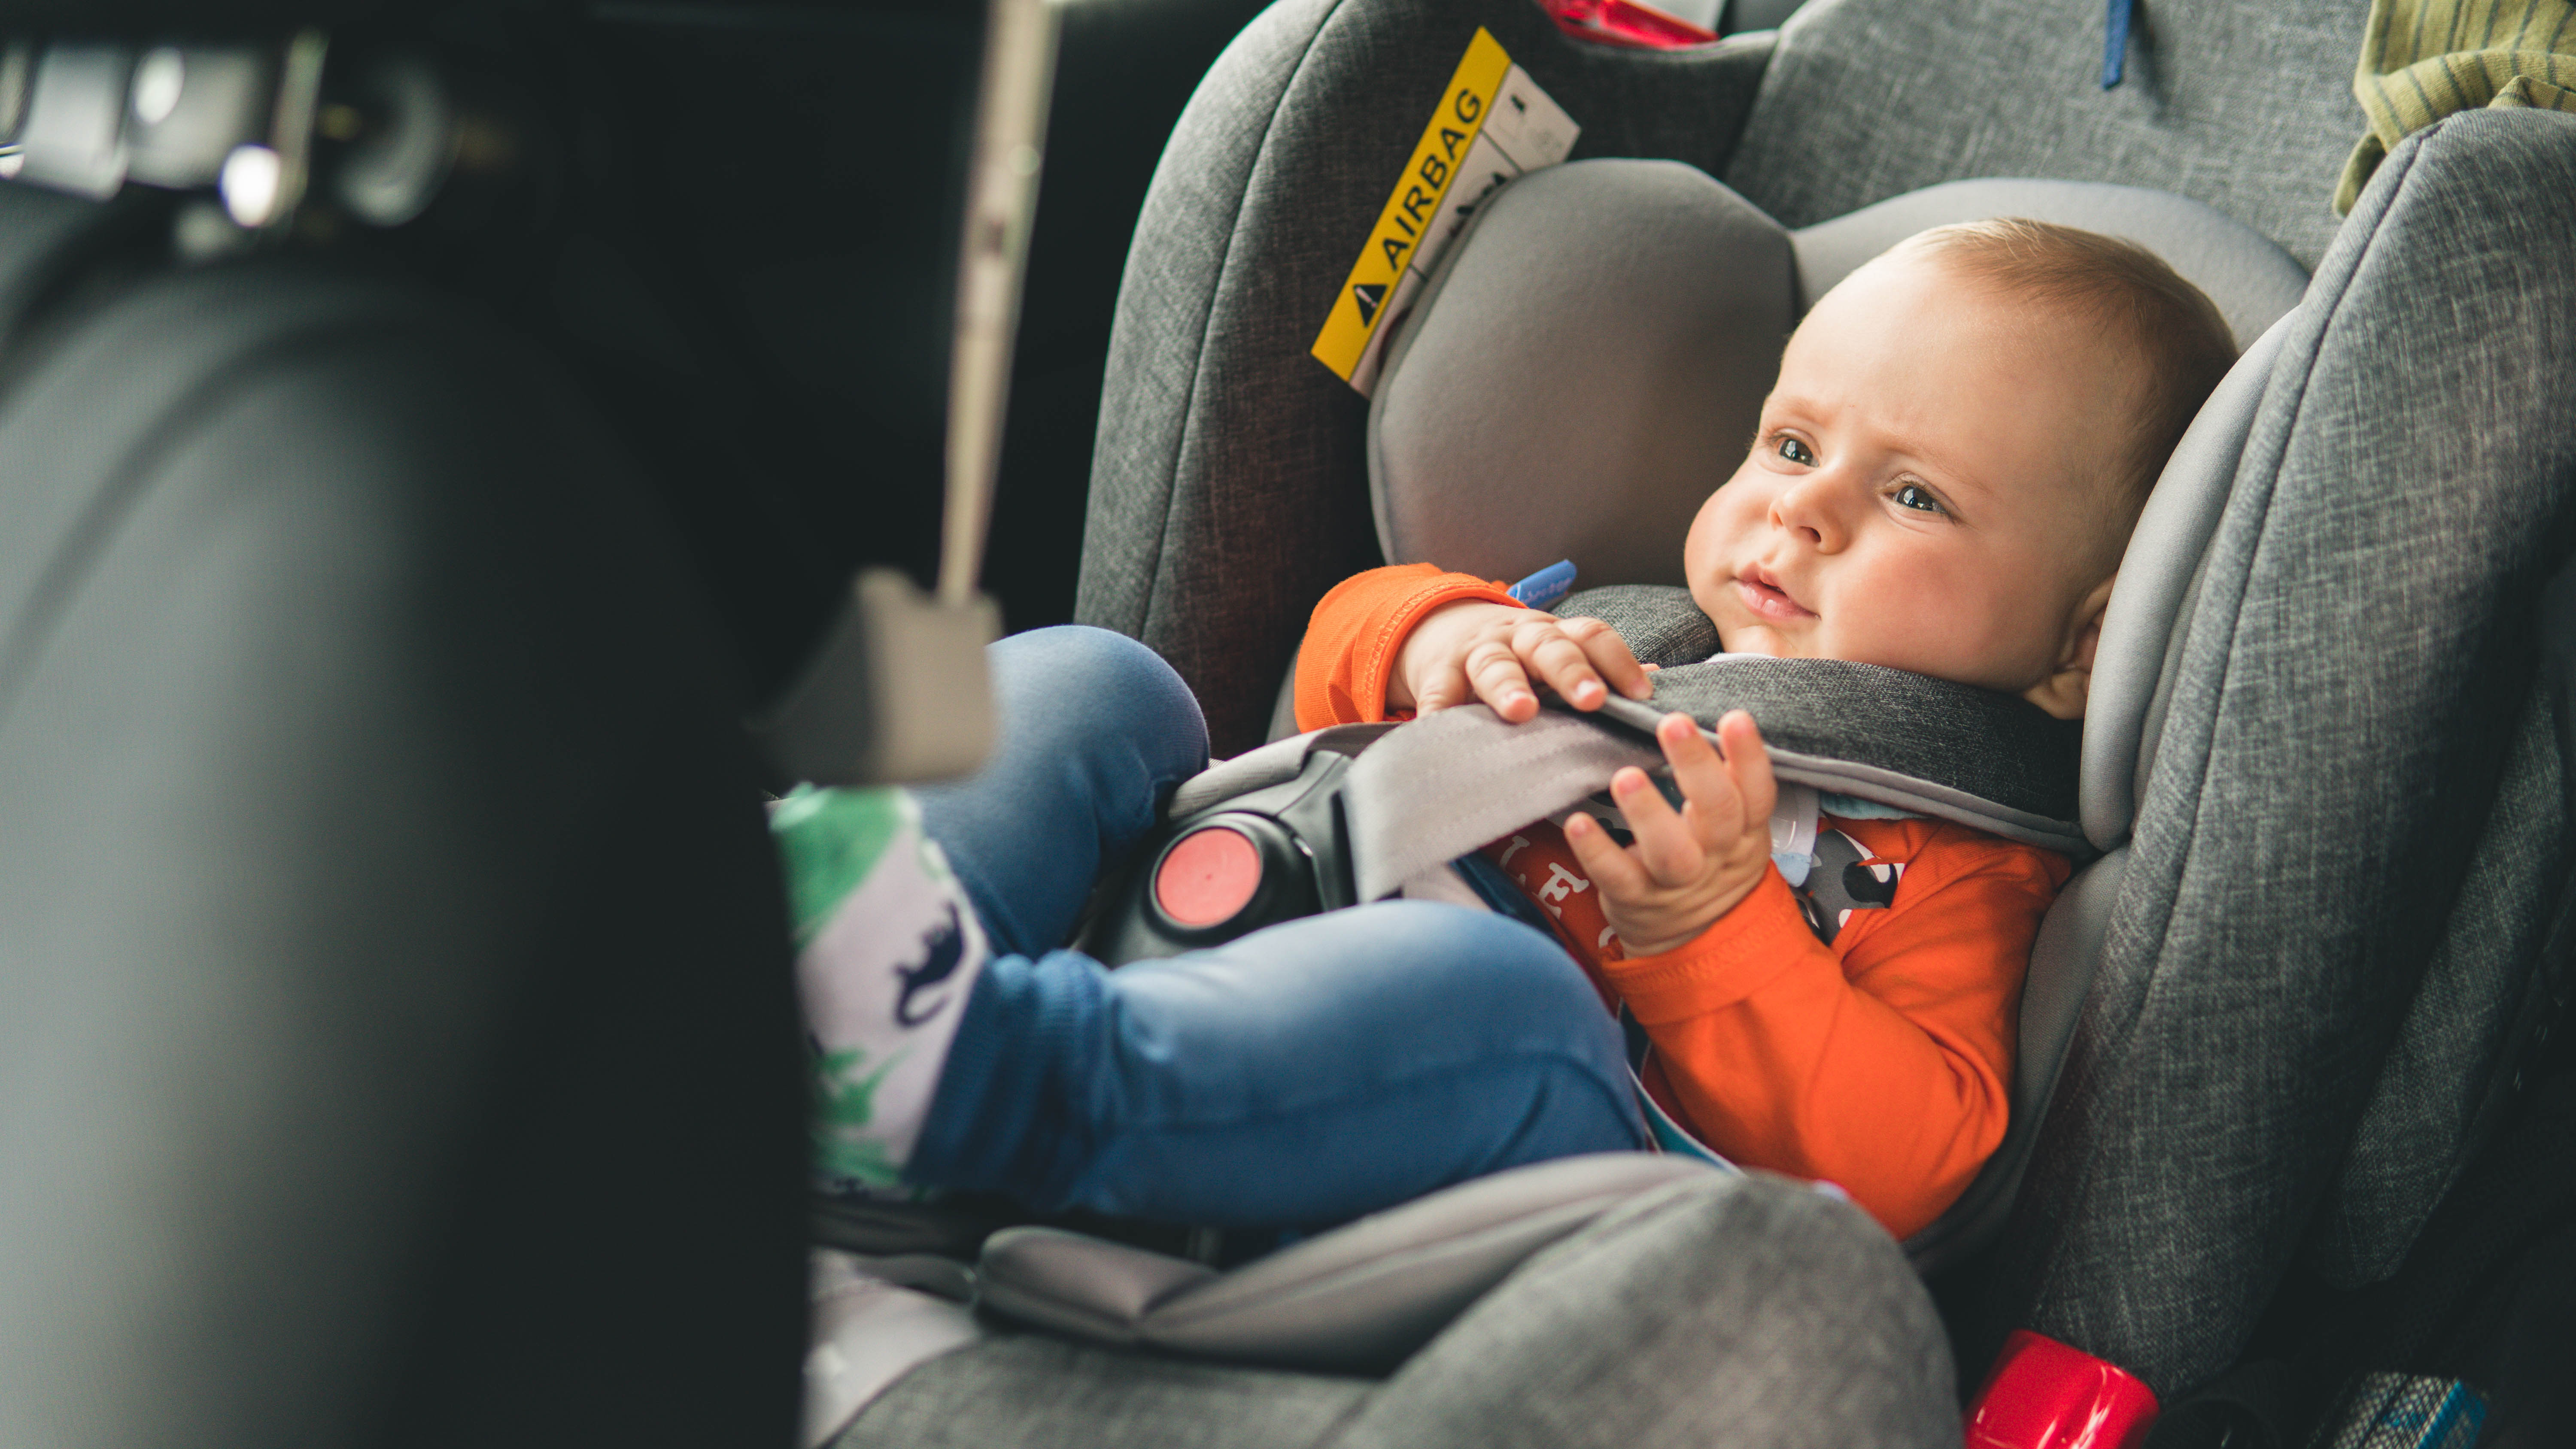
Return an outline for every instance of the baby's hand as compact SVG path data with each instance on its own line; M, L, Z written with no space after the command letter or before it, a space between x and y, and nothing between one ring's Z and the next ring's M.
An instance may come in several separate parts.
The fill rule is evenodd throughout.
M1721 758L1687 715L1666 714L1655 733L1687 803L1677 813L1642 769L1629 767L1615 774L1610 789L1634 836L1635 844L1622 850L1594 818L1578 811L1568 819L1564 833L1575 855L1601 892L1602 909L1630 958L1655 954L1686 944L1754 891L1770 860L1769 821L1776 802L1776 786L1758 730L1750 715L1738 709L1721 718L1718 732L1725 756Z
M1624 641L1606 622L1588 618L1563 619L1538 611L1467 599L1432 610L1415 625L1402 644L1387 684L1386 703L1390 710L1413 709L1422 714L1482 698L1505 721L1516 723L1532 718L1539 706L1531 680L1545 682L1576 709L1597 709L1613 686L1632 699L1651 698L1652 687Z

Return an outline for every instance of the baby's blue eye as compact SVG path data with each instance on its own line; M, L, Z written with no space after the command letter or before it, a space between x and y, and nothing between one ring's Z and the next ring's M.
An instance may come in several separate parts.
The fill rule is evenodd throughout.
M1782 436L1778 442L1776 451L1781 458L1800 466L1814 466L1815 456L1804 442L1793 436Z
M1945 512L1939 501L1922 486L1915 484L1905 484L1900 487L1892 497L1900 507L1935 513Z

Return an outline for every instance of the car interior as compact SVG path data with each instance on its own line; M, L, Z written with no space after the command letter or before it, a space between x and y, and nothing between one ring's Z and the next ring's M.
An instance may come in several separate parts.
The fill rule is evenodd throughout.
M1628 0L0 0L0 1444L1523 1445L2520 1446L2576 1442L2576 1052L2576 570L2576 8L2546 0ZM1664 1151L1569 1158L1472 1180L1351 1223L1272 1234L1025 1210L973 1194L889 1204L819 1196L785 890L763 807L795 785L923 782L971 773L992 743L982 644L1074 621L1148 644L1197 696L1216 759L1099 895L1075 942L1112 965L1388 893L1652 756L1622 727L1559 715L1296 730L1294 660L1316 601L1364 568L1422 561L1506 582L1570 560L1567 598L1667 668L1708 659L1717 636L1683 593L1674 539L1742 451L1790 328L1835 282L1925 227L2011 216L2136 241L2212 297L2242 352L2167 464L2119 568L2081 729L1990 767L2010 729L1936 698L1897 731L1856 729L1829 691L1757 708L1783 777L2037 842L2071 860L2022 992L2006 1138L1951 1209L1900 1244L1832 1191ZM1269 839L1296 880L1204 930L1161 905L1154 863L1210 823ZM1470 95L1482 166L1424 167L1441 108ZM2365 96L2392 74L2423 99L2392 132ZM1388 242L1414 177L1444 229Z

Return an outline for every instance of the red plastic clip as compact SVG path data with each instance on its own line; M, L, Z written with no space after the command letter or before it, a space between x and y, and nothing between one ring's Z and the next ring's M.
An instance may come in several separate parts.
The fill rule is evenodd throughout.
M1713 32L1633 0L1536 0L1566 34L1602 44L1633 48L1665 49L1710 43L1719 38Z
M1965 1418L1967 1449L2134 1449L2143 1444L2160 1411L2156 1396L2143 1382L2109 1362L2028 1330L2012 1332Z

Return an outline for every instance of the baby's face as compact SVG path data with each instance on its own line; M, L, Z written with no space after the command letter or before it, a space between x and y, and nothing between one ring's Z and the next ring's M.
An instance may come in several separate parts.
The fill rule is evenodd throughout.
M2042 691L2080 652L2089 667L2085 605L2116 566L2130 517L2112 500L2132 410L2129 369L2100 338L2054 311L1996 294L1984 283L1956 277L1938 257L1900 252L1861 270L1823 298L1791 338L1749 457L1698 513L1685 546L1692 593L1732 651L1868 662L2024 695L2057 709Z

